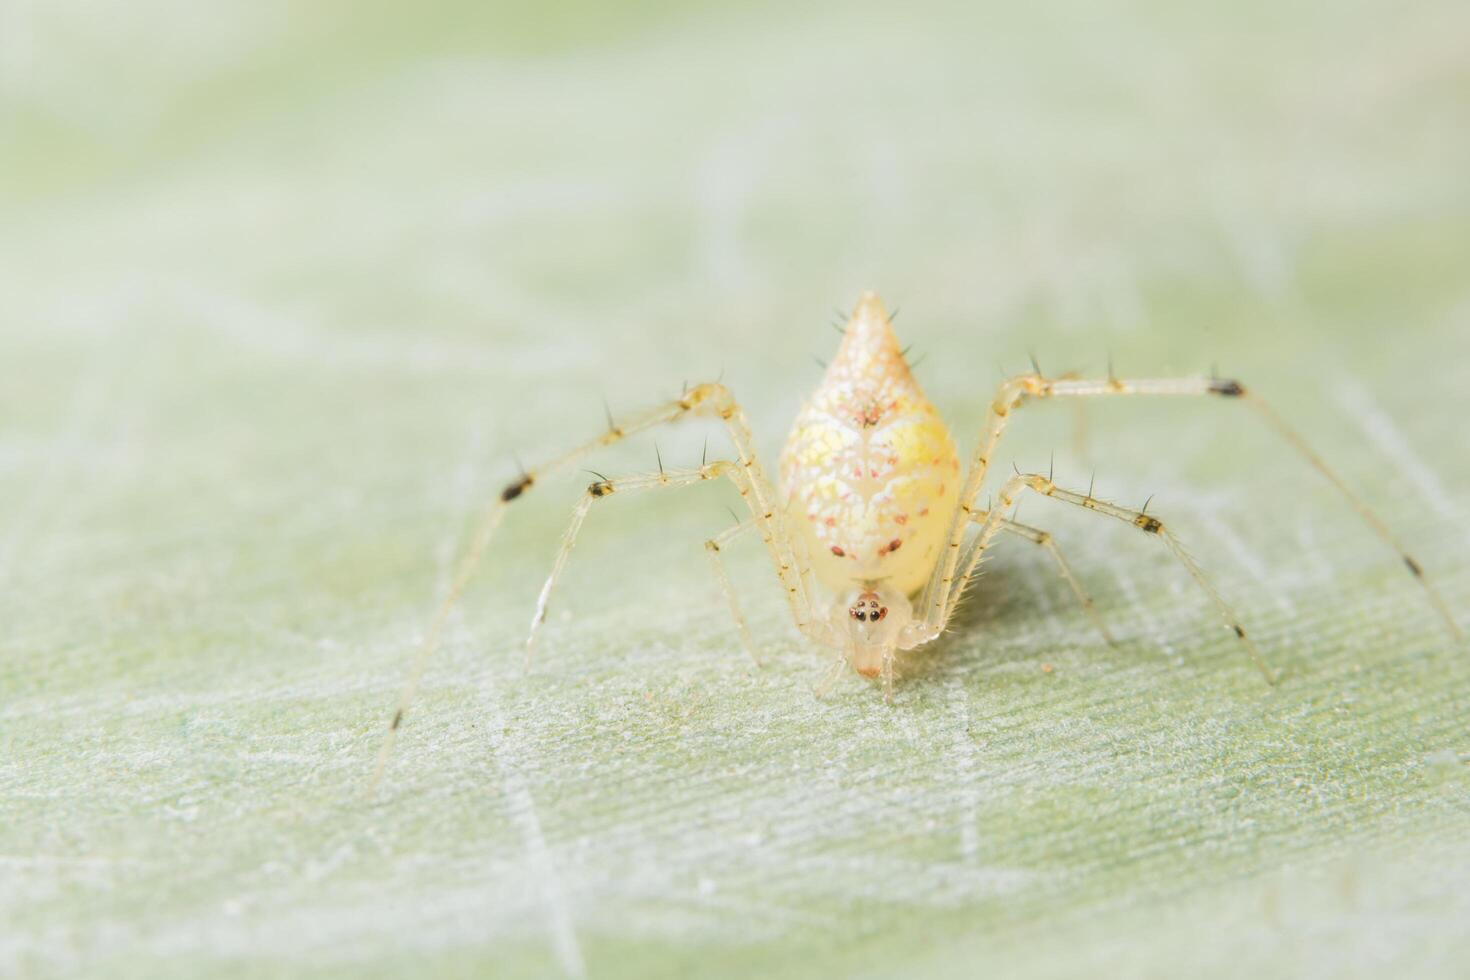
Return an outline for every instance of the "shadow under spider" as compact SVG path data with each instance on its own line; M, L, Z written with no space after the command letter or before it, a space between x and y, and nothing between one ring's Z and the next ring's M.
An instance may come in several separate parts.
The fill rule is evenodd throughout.
M1033 589L1018 587L1019 567L1004 560L987 563L985 570L973 577L955 609L945 633L919 652L912 651L899 661L900 679L910 682L944 679L959 667L972 665L961 660L962 654L972 660L974 666L983 668L1006 663L1019 663L1034 659L1045 651L1037 647L1000 651L986 647L985 638L1004 632L1006 625L1035 618L1056 616L1055 610L1043 609Z

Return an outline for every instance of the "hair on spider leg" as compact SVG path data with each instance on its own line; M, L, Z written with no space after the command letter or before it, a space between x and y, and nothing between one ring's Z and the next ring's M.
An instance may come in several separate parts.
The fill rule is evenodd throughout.
M660 478L664 477L665 473L664 466L662 462L661 453L656 439L654 442L654 446Z
M609 433L617 435L621 435L621 431L618 427L615 421L608 401L605 395L601 398Z
M1164 534L1164 527L1161 521L1147 515L1147 508L1154 496L1150 495L1134 521L1135 526L1149 533L1160 535ZM1240 629L1238 625L1233 624L1239 634Z
M608 495L614 492L613 481L604 475L596 471L584 468L584 472L586 472L599 478L598 480L589 486L586 491L594 497L600 498Z
M1218 362L1212 361L1210 367L1210 373L1209 378L1210 382L1209 393L1226 397L1241 397L1245 395L1246 391L1243 385L1237 380L1221 377L1219 370Z
M518 453L512 449L511 455L517 466L518 472L518 478L505 486L501 492L500 497L502 504L509 503L520 496L534 484L534 477L525 467Z
M1043 372L1040 366L1034 351L1028 351L1028 357L1034 372L1037 377L1044 377Z
M825 370L828 366L828 362L812 353L811 358L821 369Z
M524 477L529 474L525 467L523 461L516 450L511 451L512 458L516 465L519 476Z

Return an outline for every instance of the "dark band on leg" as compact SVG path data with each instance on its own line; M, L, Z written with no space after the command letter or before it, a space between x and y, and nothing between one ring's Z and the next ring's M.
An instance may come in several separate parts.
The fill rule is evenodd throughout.
M501 500L505 502L510 502L518 497L534 483L533 477L528 474L505 487L501 494Z

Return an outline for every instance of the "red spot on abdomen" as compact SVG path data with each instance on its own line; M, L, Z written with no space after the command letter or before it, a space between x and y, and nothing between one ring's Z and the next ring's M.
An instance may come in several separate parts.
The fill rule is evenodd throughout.
M841 547L834 545L830 549L832 554L838 557L845 557L845 552Z

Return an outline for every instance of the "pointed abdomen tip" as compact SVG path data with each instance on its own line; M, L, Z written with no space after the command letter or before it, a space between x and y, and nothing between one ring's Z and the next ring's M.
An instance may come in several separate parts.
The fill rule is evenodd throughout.
M859 297L854 312L854 318L863 319L873 318L882 321L886 321L887 315L882 302L877 293L872 291L864 291Z

